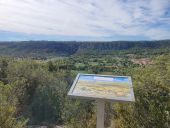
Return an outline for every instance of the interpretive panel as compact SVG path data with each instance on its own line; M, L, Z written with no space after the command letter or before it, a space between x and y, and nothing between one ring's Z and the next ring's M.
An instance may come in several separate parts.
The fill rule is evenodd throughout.
M118 76L104 75L86 74L78 74L68 94L68 95L72 96L88 98L101 99L105 99L117 101L135 101L134 96L132 84L131 77L127 76Z

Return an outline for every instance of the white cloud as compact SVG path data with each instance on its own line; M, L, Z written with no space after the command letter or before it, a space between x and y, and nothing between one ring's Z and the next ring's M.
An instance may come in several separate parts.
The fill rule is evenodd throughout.
M117 35L124 36L143 36L147 37L151 39L157 37L161 39L169 36L168 34L170 31L170 16L166 16L170 8L170 0L0 0L0 30L16 32L20 32L32 34L57 35L72 36L88 36L101 37Z
M156 29L154 28L149 30L144 34L154 40L165 39L169 39L170 35L169 33L170 33L169 31L162 29Z

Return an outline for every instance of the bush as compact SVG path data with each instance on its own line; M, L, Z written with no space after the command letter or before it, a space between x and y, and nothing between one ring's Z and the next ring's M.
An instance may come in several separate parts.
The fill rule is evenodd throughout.
M165 57L161 57L157 58L157 59L153 65L148 66L144 68L139 68L135 70L133 75L134 85L135 99L136 99L135 103L131 104L117 104L116 108L117 112L116 119L117 124L117 128L152 128L150 127L159 128L166 128L170 127L168 125L170 121L170 112L169 114L170 108L169 100L170 88L169 82L170 78L170 61L169 56Z

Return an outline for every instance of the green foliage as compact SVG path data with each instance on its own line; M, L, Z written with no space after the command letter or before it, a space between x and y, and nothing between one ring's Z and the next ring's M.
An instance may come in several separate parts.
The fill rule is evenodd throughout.
M86 54L89 55L94 55L98 56L99 54L106 55L110 54L111 55L119 56L127 54L133 54L142 56L155 55L165 54L165 53L169 52L170 44L170 40L162 40L158 41L123 41L97 42L93 41L87 42L64 41L32 41L12 42L0 42L0 55L9 56L22 57L20 58L26 57L30 57L36 59L41 59L43 60L50 57L63 56L68 56L77 54L78 55L82 55Z
M13 93L13 86L11 85L4 85L1 81L0 83L0 128L21 128L25 127L27 120L23 119L25 118L17 117L16 119L16 111L17 113L16 107L16 103L17 103L15 95Z
M166 51L168 50L160 49L157 43L158 50L149 51L144 48L144 49L139 50L143 52L138 52L138 47L145 47L144 44L149 48L154 44L147 44L143 43L133 49L129 50L114 51L114 53L102 50L108 49L112 49L111 47L116 45L112 43L108 46L102 43L100 44L95 44L88 46L81 44L80 45L74 44L82 49L93 48L99 47L102 51L102 54L97 54L97 52L92 50L94 53L85 54L80 50L81 54L77 54L71 57L57 58L49 61L39 60L33 60L17 58L12 59L6 58L0 58L0 81L2 81L0 84L0 128L20 128L25 126L26 120L21 117L30 118L26 125L43 125L52 126L56 124L59 125L63 125L69 128L96 128L96 105L94 101L72 99L66 95L76 75L81 72L86 73L94 73L120 75L132 75L133 79L136 102L134 103L124 103L113 105L107 102L105 124L109 127L114 122L117 128L148 128L152 127L157 128L168 128L168 124L170 123L170 102L169 98L170 90L170 55L164 55L169 53ZM151 57L155 59L151 65L142 65L134 63L132 59L137 59L143 57ZM128 49L131 45L124 44L120 46L118 42L115 47ZM71 50L73 44L65 48L68 53L73 53L78 49ZM161 56L155 58L155 55L159 55L161 54L165 54ZM59 46L64 47L67 43ZM27 44L23 44L24 48Z
M20 108L20 112L25 116L30 118L29 123L30 124L40 124L43 122L47 123L45 124L52 123L62 123L61 114L64 102L64 98L66 94L67 84L65 81L59 80L55 78L53 74L49 72L47 68L43 65L32 61L19 61L15 62L9 63L8 68L8 75L7 77L9 81L9 83L15 85L15 92L18 99Z
M131 104L122 105L122 104L117 105L117 127L128 128L142 128L140 127L148 128L152 127L157 128L167 128L169 127L170 119L170 100L169 96L170 92L170 82L169 84L170 76L170 61L169 56L165 57L164 55L163 57L159 57L153 65L148 66L144 68L139 68L135 70L133 75L134 83L135 99L136 99L135 103Z
M2 82L7 83L7 78L6 80L7 76L7 72L8 60L6 58L2 58L1 60L0 58L0 81L4 81Z
M37 87L40 86L47 85L49 80L51 80L51 76L46 74L48 74L48 72L47 70L42 68L42 65L39 64L31 61L22 61L20 62L15 62L9 63L8 68L8 74L7 76L9 83L14 84L17 92L16 94L18 98L21 105L26 105L31 103L32 102L32 98L35 92Z
M66 127L71 128L94 128L96 124L96 119L94 107L94 102L90 101L82 100L75 100L71 99L73 100L68 99L66 103L65 101L65 108L63 108L63 117Z
M30 117L31 124L41 124L42 122L46 122L46 124L50 123L51 124L57 123L58 124L62 124L62 114L65 102L66 92L67 87L66 86L67 84L63 81L61 81L53 79L52 81L49 81L48 85L42 86L40 86L37 88L33 98L33 100L29 107Z

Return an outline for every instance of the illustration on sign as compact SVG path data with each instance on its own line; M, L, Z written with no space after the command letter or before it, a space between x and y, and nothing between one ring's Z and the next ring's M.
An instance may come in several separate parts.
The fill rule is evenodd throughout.
M76 79L71 90L70 91L70 95L75 96L97 98L107 99L116 100L134 101L134 97L132 85L131 77L125 76L118 76L102 75L84 74L79 74Z

